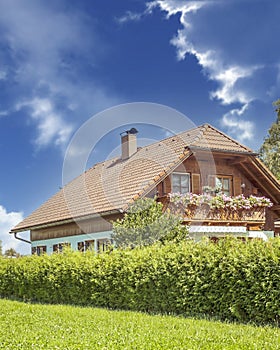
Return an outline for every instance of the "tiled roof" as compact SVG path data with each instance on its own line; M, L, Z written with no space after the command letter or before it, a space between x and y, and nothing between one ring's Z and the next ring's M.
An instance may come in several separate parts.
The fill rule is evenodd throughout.
M208 124L203 125L141 148L127 160L122 160L118 158L111 159L97 164L72 181L11 230L17 232L40 226L81 217L89 217L95 214L109 213L115 210L125 210L128 204L140 196L147 194L152 188L191 154L191 149L197 147L229 152L248 153L252 152L249 148L245 147Z
M251 149L241 144L227 135L213 127L207 124L202 127L203 133L202 137L194 142L191 146L205 147L205 148L213 150L224 151L243 153L243 152L254 153Z

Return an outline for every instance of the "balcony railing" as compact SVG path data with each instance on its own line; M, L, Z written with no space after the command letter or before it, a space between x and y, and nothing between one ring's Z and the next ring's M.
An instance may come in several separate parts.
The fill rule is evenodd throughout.
M199 207L188 207L183 209L183 213L184 220L213 221L232 222L239 221L246 222L265 222L265 207L258 207L247 209L238 209L234 210L227 208L211 209L206 205L202 205ZM172 202L168 205L172 206Z
M230 197L223 195L219 195L210 197L207 195L198 195L188 194L184 195L176 194L170 194L158 200L164 204L165 208L169 208L172 212L183 216L184 221L215 222L221 222L221 224L234 224L239 223L251 225L256 224L261 225L265 223L266 217L266 208L271 206L271 203L268 198L251 196L246 199L244 196Z

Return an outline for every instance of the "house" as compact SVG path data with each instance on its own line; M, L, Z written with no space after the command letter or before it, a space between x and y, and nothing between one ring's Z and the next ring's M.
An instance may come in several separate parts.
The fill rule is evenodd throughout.
M129 205L139 198L157 196L158 200L162 201L165 207L170 205L170 192L199 194L208 189L213 189L218 185L224 194L230 196L266 196L274 205L269 208L253 208L249 211L244 209L236 216L232 215L233 211L225 215L216 209L214 217L209 211L202 215L200 211L184 211L184 222L191 226L191 232L197 236L206 235L212 237L221 236L227 233L244 236L274 235L274 221L280 218L280 184L268 169L259 160L256 153L210 125L206 124L137 149L137 130L132 128L121 135L122 152L121 156L96 164L72 181L11 230L15 237L21 239L18 233L29 230L33 253L61 251L64 245L71 245L72 249L85 250L91 247L98 251L106 250L107 243L111 241L112 221L123 216Z

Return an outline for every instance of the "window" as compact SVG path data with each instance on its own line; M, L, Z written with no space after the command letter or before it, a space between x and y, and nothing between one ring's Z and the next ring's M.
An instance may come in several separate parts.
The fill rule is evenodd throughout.
M70 243L59 243L54 245L53 246L53 252L62 252L65 247L70 247Z
M106 238L104 239L98 239L97 242L97 248L98 252L105 252L112 244L112 240Z
M190 174L186 173L173 173L172 176L172 192L176 193L180 193L184 194L190 192Z
M37 247L32 247L32 254L35 254L39 256L45 253L46 253L46 248L48 247L44 246L35 246Z
M217 189L226 195L230 196L232 194L231 187L231 176L217 176L215 185Z
M82 252L89 250L94 250L94 240L85 240L87 241L79 242L78 243L78 250Z

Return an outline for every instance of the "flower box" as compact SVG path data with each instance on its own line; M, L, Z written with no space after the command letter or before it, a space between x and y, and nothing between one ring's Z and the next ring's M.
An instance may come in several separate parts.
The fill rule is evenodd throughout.
M265 208L273 206L270 200L264 197L259 197L251 196L245 199L244 195L233 197L222 195L211 196L210 194L197 195L189 193L183 195L176 193L174 194L169 194L170 204L169 206L172 211L182 215L187 219L196 220L209 220L232 221L265 221Z

